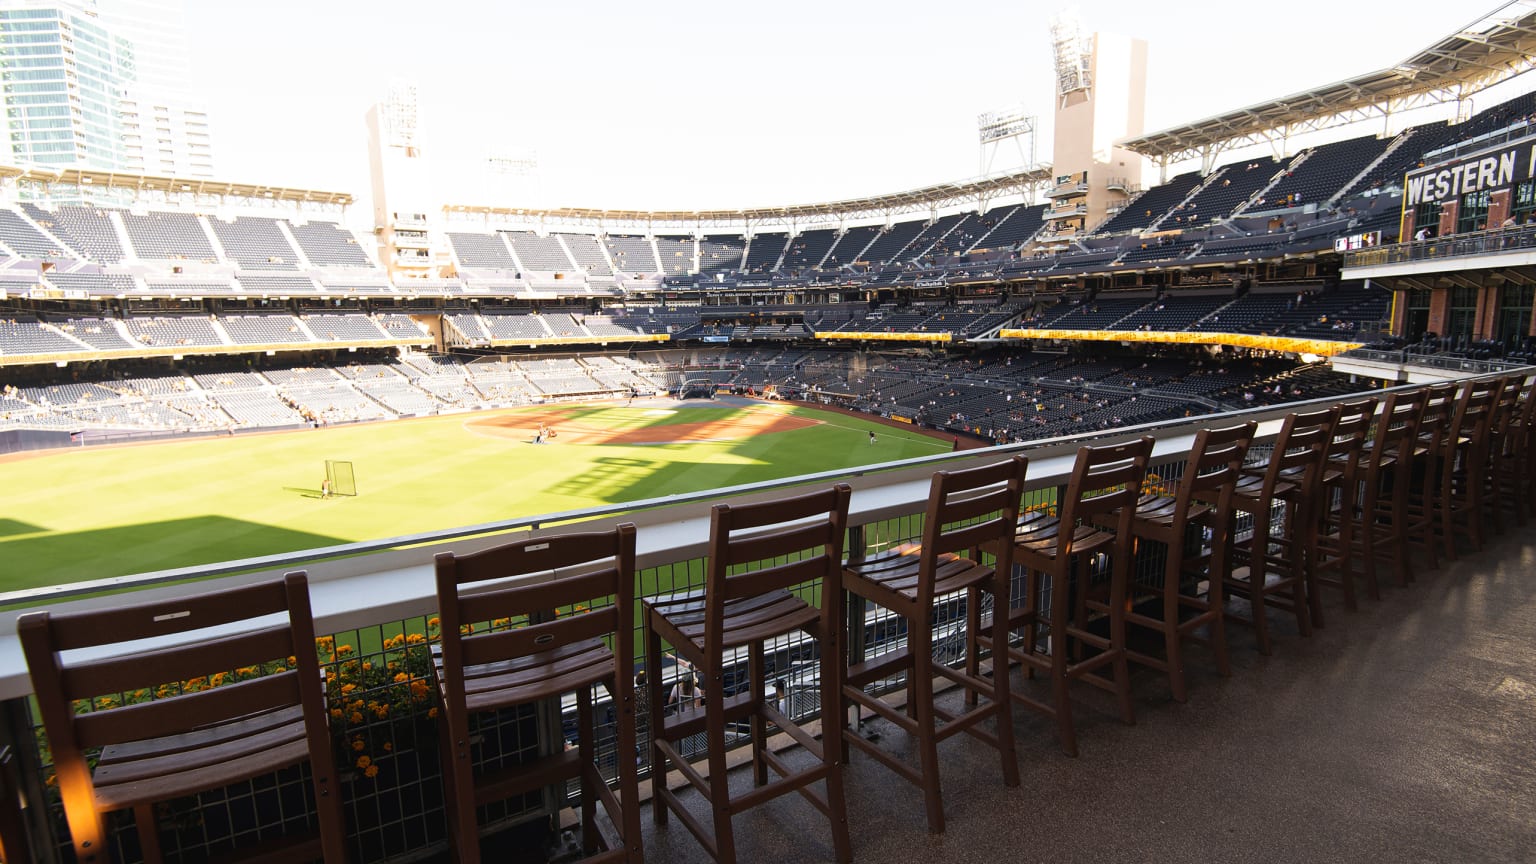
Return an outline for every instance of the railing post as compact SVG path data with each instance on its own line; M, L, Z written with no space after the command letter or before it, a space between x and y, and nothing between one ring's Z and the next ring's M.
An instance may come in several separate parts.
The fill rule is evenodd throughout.
M845 647L847 653L846 662L841 657L838 662L845 662L845 668L862 662L866 659L867 645L867 603L860 597L853 602L846 602L845 609L847 639ZM847 563L851 565L864 562L866 551L865 525L859 524L848 527ZM857 732L860 722L860 711L857 703L851 703L851 717L843 718L845 725Z

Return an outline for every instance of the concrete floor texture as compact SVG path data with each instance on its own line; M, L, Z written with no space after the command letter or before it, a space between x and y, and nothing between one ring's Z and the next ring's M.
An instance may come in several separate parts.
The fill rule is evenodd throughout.
M1271 612L1277 638L1273 656L1258 655L1250 627L1228 625L1234 675L1222 679L1204 647L1189 650L1190 697L1186 705L1173 702L1164 676L1142 668L1135 673L1137 724L1119 722L1112 695L1080 683L1073 686L1081 756L1063 756L1048 718L1015 709L1022 784L1004 788L996 752L965 734L940 743L948 830L940 835L927 834L919 790L857 752L846 772L849 819L856 862L1015 862L1536 862L1536 527L1512 528L1480 552L1420 573L1407 588L1384 587L1381 602L1364 599L1358 612L1346 612L1336 594L1328 595L1326 626L1301 639L1291 618ZM832 861L825 817L793 793L735 817L739 861ZM710 859L679 820L658 829L647 805L643 819L646 861L689 864ZM909 752L906 736L888 723L873 722L882 747ZM751 785L748 769L732 771L733 789ZM690 790L683 799L703 813L704 801Z

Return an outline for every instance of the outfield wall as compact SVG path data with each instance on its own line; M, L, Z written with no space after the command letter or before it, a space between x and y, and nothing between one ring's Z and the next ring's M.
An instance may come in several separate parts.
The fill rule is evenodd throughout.
M4 454L69 446L71 442L70 432L47 430L13 429L0 432L0 454Z

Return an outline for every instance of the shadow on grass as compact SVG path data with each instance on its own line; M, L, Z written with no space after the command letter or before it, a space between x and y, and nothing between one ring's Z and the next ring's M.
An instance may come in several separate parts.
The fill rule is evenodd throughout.
M347 543L346 539L219 516L205 516L71 532L54 532L8 540L0 539L0 560L7 562L0 579L0 592L14 592L61 584L112 578Z
M0 537L4 537L38 533L46 530L45 527L8 518L0 518Z

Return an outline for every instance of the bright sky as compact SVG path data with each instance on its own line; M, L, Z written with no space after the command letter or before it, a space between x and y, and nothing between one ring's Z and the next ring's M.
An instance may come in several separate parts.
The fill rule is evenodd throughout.
M1047 17L1063 6L1026 0L700 2L586 2L338 0L187 0L194 68L210 99L217 173L221 179L368 194L364 114L397 76L419 85L423 146L439 167L445 203L662 209L771 206L888 193L977 175L976 114L1022 105L1048 125L1054 91ZM1087 0L1078 7L1083 30L1121 33L1149 41L1147 132L1389 66L1497 7L1496 2L1380 4L1309 0L1264 4L1216 0ZM493 184L478 167L489 154L536 151L540 176L519 193ZM1049 132L1040 141L1040 157L1050 157Z

